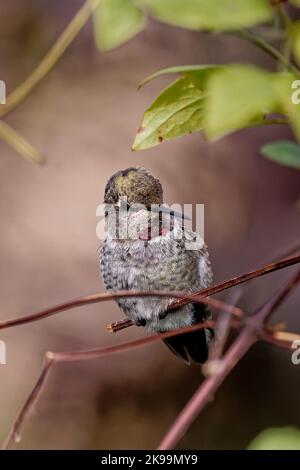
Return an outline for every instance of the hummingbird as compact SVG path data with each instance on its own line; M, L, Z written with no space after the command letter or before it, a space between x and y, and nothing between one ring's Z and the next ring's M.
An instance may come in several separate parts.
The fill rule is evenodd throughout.
M208 250L202 238L196 233L184 227L184 214L169 209L163 202L163 190L160 181L144 168L138 167L130 167L111 176L106 185L104 195L105 219L106 223L105 238L100 247L100 269L106 289L111 292L126 290L143 291L159 290L164 291L177 291L191 293L207 287L212 284L212 273ZM155 297L118 298L116 301L123 312L135 325L144 327L147 331L161 333L169 332L173 330L191 326L212 317L208 306L197 303L190 303L168 313L167 309L174 298ZM188 364L192 362L203 364L208 358L208 346L213 337L213 330L206 328L162 339L173 353Z

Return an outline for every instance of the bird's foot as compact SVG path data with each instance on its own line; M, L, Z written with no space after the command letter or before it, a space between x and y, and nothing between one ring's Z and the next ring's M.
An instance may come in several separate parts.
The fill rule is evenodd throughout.
M142 318L139 318L135 320L135 325L139 327L141 327L139 326L145 327L147 322L146 321L146 320Z

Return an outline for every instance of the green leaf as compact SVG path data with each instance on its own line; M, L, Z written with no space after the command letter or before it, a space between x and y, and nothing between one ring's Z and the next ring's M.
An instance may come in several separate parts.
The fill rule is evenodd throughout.
M202 129L203 102L204 94L195 83L194 78L187 75L175 81L167 88L162 93L146 111L144 114L141 126L135 138L133 145L133 150L139 150L149 148L159 144L166 140L169 140Z
M265 72L252 66L244 65L228 67L214 72L208 80L207 84L206 93L207 97L205 102L204 115L204 126L206 135L210 139L216 139L234 130L252 125L256 123L262 122L264 114L277 111L277 98L274 89L274 75Z
M183 65L179 66L168 67L160 70L148 76L139 83L138 88L139 89L153 80L163 75L170 74L174 74L178 73L183 74L193 73L196 72L195 76L198 76L202 81L205 75L217 68L221 68L223 66L215 65Z
M19 153L33 162L40 164L44 164L46 161L45 157L37 150L16 131L3 121L1 119L0 124L0 137Z
M94 20L94 31L96 43L101 51L108 51L121 45L133 37L143 29L146 21L144 12L136 6L133 0L102 0L99 6L95 11L93 16Z
M261 153L266 157L282 165L300 169L300 145L295 144L294 142L288 141L275 141L277 142L272 142L265 145L261 148Z
M248 450L300 450L300 432L297 428L291 427L284 427L280 428L271 428L263 431L252 441L248 447Z
M170 24L194 30L204 29L213 30L229 30L253 26L259 23L271 20L272 16L272 10L268 0L170 0L142 0L142 3L148 7L151 14L159 20Z
M300 8L300 0L291 0L291 4L292 2L295 6L299 6Z

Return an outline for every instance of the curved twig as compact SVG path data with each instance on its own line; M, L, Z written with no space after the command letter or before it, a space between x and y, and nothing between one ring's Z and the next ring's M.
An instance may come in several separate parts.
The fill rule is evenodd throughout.
M37 403L43 388L49 375L50 369L53 365L59 362L70 362L95 359L112 354L123 352L148 345L159 340L191 331L198 330L214 326L214 321L206 321L201 324L193 325L195 326L175 330L171 332L158 335L154 335L140 339L113 346L85 350L61 352L46 352L41 372L34 387L25 402L13 425L11 430L2 447L2 450L6 450L15 442L21 441L21 430L23 425L30 414L34 405ZM233 321L231 325L238 327L237 323Z
M191 295L196 296L200 294L202 296L209 296L220 292L267 274L284 268L296 264L300 262L300 255L296 255L291 257L285 258L267 265L260 268L237 277L235 277L216 285L202 290ZM114 333L122 329L132 326L133 323L130 320L126 319L108 325L108 330ZM172 311L191 301L186 297L174 302L167 310ZM296 250L298 252L298 245Z
M75 38L87 21L95 9L98 7L101 0L86 0L82 7L79 10L55 43L36 68L7 98L5 105L1 106L0 111L0 118L12 111L21 101L23 101L32 90L47 74L53 67L60 58L67 48Z
M243 315L243 310L216 299L208 298L201 295L187 294L174 291L149 291L145 292L135 291L118 291L120 292L108 293L101 293L74 299L50 308L31 314L6 320L0 321L0 330L40 320L67 310L85 305L109 301L114 299L136 297L166 297L179 299L183 298L198 302L202 303L217 309L221 308L225 311L229 311L233 315L239 317Z
M186 432L199 413L212 398L219 387L234 367L254 343L263 338L260 334L263 330L265 320L271 315L280 304L291 292L300 281L300 271L292 277L290 281L273 296L269 301L262 305L253 316L248 319L250 320L240 333L225 355L223 359L219 361L219 366L216 370L216 373L207 378L200 386L196 392L178 416L158 447L159 450L166 450L173 449Z

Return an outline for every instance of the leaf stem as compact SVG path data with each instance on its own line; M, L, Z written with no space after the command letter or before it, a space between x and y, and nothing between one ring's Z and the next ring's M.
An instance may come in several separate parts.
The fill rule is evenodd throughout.
M26 140L23 136L10 126L6 123L0 119L0 138L2 139L14 149L21 154L33 162L42 165L46 163L46 158Z
M280 118L266 119L263 120L258 122L251 123L244 127L250 128L254 127L258 127L266 125L276 125L285 124L289 125L290 123L289 119L285 117L284 118Z
M282 53L285 58L289 63L292 50L293 43L292 38L290 32L291 20L289 15L284 6L280 3L277 7L278 11L278 14L284 28L285 38L285 40L283 44Z
M292 72L298 77L300 77L300 70L295 65L291 63L289 59L286 57L279 51L271 45L261 37L254 33L250 31L246 30L239 30L232 33L237 35L249 41L268 54L280 63L285 66L288 70Z
M0 118L12 111L21 101L23 101L32 90L46 75L53 67L73 40L77 35L85 24L93 12L98 6L101 0L86 0L85 2L60 36L56 42L44 57L37 67L33 71L8 97L5 105L1 107L0 114Z

